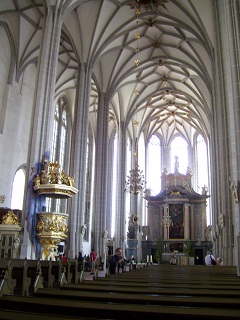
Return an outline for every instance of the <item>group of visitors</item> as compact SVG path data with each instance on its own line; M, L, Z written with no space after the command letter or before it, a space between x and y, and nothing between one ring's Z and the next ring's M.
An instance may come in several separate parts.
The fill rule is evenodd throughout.
M223 264L222 258L220 258L220 257L216 259L211 253L212 252L208 251L206 256L205 257L205 262L206 266L219 266Z
M123 272L126 261L123 256L123 252L121 248L119 247L115 250L115 254L110 257L109 264L109 270L110 274L114 274L117 272L121 273L122 272ZM97 254L93 248L92 249L90 255L82 257L82 252L79 252L78 257L77 256L78 263L83 263L83 260L85 263L85 271L89 271L94 272L95 268L95 264L97 259ZM218 266L223 265L223 262L221 257L217 258L217 259L212 255L210 251L207 251L207 255L205 257L205 262L206 266ZM63 255L59 255L58 261L67 262L67 258L65 253L61 254ZM170 263L172 264L176 264L176 254L174 251L171 256Z
M85 271L91 271L93 273L95 269L95 266L97 258L97 254L93 248L92 249L90 255L86 256L86 254L83 258L82 253L83 252L79 252L77 260L78 260L78 263L83 263L84 260L85 264Z
M110 274L115 274L117 268L117 272L123 272L124 266L126 261L123 256L123 253L121 248L117 248L114 255L112 255L109 261L109 270ZM85 271L87 271L93 273L95 269L95 266L97 258L97 254L94 249L92 249L90 255L86 256L87 255L83 256L82 253L83 252L79 252L77 259L79 264L83 263L84 260Z
M67 258L65 253L61 254L59 254L59 255L56 259L57 261L66 262L67 262Z

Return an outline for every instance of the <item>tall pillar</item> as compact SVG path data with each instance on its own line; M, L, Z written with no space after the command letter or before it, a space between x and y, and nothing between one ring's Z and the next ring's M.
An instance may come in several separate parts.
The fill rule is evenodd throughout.
M54 99L56 75L62 22L61 17L62 3L58 2L54 5L47 4L45 8L46 12L43 29L43 37L40 55L38 63L39 71L36 95L35 108L33 114L32 131L30 135L28 160L27 161L27 170L29 179L26 185L26 200L24 205L27 216L21 220L25 222L24 229L24 234L20 257L33 259L40 256L40 244L36 236L36 232L37 212L42 209L44 200L41 202L39 198L37 203L33 204L34 198L32 189L33 181L35 174L32 169L33 167L37 170L44 154L49 153L52 140L52 136L53 128L52 124L54 117Z
M160 223L161 223L160 227L160 231L159 235L160 239L163 239L164 238L163 233L162 223L164 214L164 205L160 205L162 206L159 206L160 214Z
M117 168L117 183L118 189L117 187L116 204L116 220L117 224L115 230L116 237L115 238L115 245L118 247L122 247L125 252L127 231L128 222L124 213L127 211L125 210L126 204L126 195L124 192L126 176L126 147L127 149L126 142L126 132L125 123L121 121L118 133L118 143L119 147L118 151Z
M164 240L169 240L169 225L170 227L169 222L170 222L169 219L169 205L165 204L164 207L163 226L164 224Z
M107 196L107 201L106 222L106 230L108 238L108 239L112 238L111 229L113 221L113 216L112 214L114 210L112 201L113 197L117 197L115 190L118 188L114 188L114 181L113 183L114 175L114 161L116 161L116 159L114 159L114 153L115 137L111 137L110 140L108 154L108 175ZM116 203L115 205L115 209L117 207ZM118 141L119 137L117 137ZM117 182L115 185L116 186ZM117 203L117 198L116 201Z
M184 207L184 238L185 240L190 239L190 232L189 217L189 204L185 204Z
M86 189L86 177L87 155L88 128L89 126L89 104L91 85L91 70L89 70L88 65L82 64L78 74L77 82L78 86L76 101L76 105L74 117L75 121L73 127L72 148L71 165L70 167L72 176L75 177L76 188L79 189L79 193L73 198L69 221L70 229L69 249L68 256L74 258L82 248L84 232L90 232L89 228L84 230L85 225L84 217L86 197L85 199Z
M194 205L191 205L190 208L190 218L191 216L190 221L190 237L191 239L195 239L194 228L194 213L193 211ZM204 239L205 238L201 239L204 240Z
M206 213L206 203L203 203L202 206L202 230L201 239L204 239L205 235L205 230L207 226Z
M214 47L215 54L214 65L214 76L216 80L214 93L214 109L212 125L212 161L215 165L213 172L213 181L217 183L213 186L212 194L213 204L213 228L217 223L219 211L223 213L226 219L226 241L223 248L224 256L223 258L224 264L232 265L239 261L237 257L240 253L240 249L238 246L237 236L240 231L240 219L238 205L235 204L231 197L229 186L229 176L239 184L240 169L239 165L240 161L240 148L237 137L239 136L240 126L239 106L240 102L240 89L239 85L240 71L238 66L240 65L240 45L239 41L240 29L240 13L239 1L235 0L225 0L221 1L212 1L214 17L215 42Z
M104 234L106 230L107 195L108 169L108 131L109 109L109 103L107 95L103 92L99 93L97 125L96 142L95 172L94 194L93 217L93 245L99 256L103 256L105 253L105 241Z

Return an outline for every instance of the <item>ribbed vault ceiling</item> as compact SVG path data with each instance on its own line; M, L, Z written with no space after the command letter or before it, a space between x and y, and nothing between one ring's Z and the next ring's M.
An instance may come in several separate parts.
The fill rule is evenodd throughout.
M66 0L62 2L64 7L63 14L64 20L62 31L58 62L56 90L56 97L65 92L74 111L77 73L81 63L89 63L93 69L92 88L89 111L91 124L95 132L98 106L98 91L106 92L110 97L109 133L122 122L127 126L129 137L134 138L143 131L146 140L154 133L158 133L166 146L174 134L182 134L190 143L196 131L207 137L209 135L212 107L212 66L213 58L211 12L211 0L151 0L134 1L116 0ZM18 66L17 77L29 63L36 63L39 56L40 44L42 40L42 32L45 1L36 0L9 0L0 2L0 19L4 20L8 13L16 12L16 20L12 22L13 34ZM136 5L140 6L140 14L136 15ZM141 60L139 65L134 64L136 59ZM48 5L57 1L46 1ZM141 36L136 40L136 34Z

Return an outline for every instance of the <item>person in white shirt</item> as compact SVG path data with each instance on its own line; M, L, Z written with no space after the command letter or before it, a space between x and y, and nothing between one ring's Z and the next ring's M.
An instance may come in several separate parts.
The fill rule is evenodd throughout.
M214 260L216 265L216 260L214 256L212 255L210 251L208 251L206 256L205 257L205 264L208 266L214 266L214 261L212 264L212 260L213 262Z

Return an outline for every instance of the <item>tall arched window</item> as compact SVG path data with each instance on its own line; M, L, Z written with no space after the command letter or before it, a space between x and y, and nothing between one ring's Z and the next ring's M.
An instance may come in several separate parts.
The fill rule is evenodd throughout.
M67 105L66 101L64 97L61 97L58 101L55 107L54 123L53 128L53 138L52 142L51 159L53 161L58 161L62 167L64 164L65 148L66 140L67 118Z
M61 97L57 102L55 108L54 120L53 127L53 135L51 152L50 159L52 162L56 161L60 164L62 168L64 168L65 152L66 141L67 121L67 103L65 98ZM62 200L58 199L54 202L49 198L48 197L46 202L47 209L48 211L53 210L57 212L61 212L62 210L61 206Z
M113 178L112 189L113 187L112 194L112 204L111 225L111 237L114 237L115 233L116 219L116 188L117 170L117 158L118 140L117 135L116 133L114 137L113 148Z
M189 166L188 161L188 145L185 139L181 137L178 137L174 138L171 144L171 172L174 172L175 170L175 165L177 160L179 166L178 169L179 172L185 174L187 171L187 167Z
M207 146L205 140L202 135L199 134L197 137L196 146L197 169L197 182L198 192L201 193L207 193L209 188L209 182L208 175L209 177L208 163L208 159ZM207 219L207 224L211 224L209 205L209 201L207 198L207 205L206 209Z
M197 153L197 167L198 177L197 175L198 187L200 188L205 186L208 187L208 170L207 151L207 147L204 139L203 136L199 134L197 138L197 149L196 147Z
M157 135L153 135L149 141L148 146L148 170L147 185L151 190L151 195L155 195L159 193L161 189L161 143L159 138Z
M23 202L25 185L25 170L21 168L22 169L17 170L17 171L14 177L13 184L11 200L11 209L17 209L22 210L23 206Z
M127 140L127 145L126 162L126 169L127 175L128 175L131 169L131 142L129 138ZM131 198L130 193L127 192L126 195L126 207L125 218L127 222L131 214Z
M92 168L93 154L94 153L93 146L93 138L91 128L89 128L88 133L87 145L86 156L86 169L85 184L86 188L85 193L85 201L84 218L83 222L87 227L88 232L85 232L83 236L84 241L89 241L91 226L90 228L91 220L91 214L92 210L91 206L92 192L92 178L93 172Z

